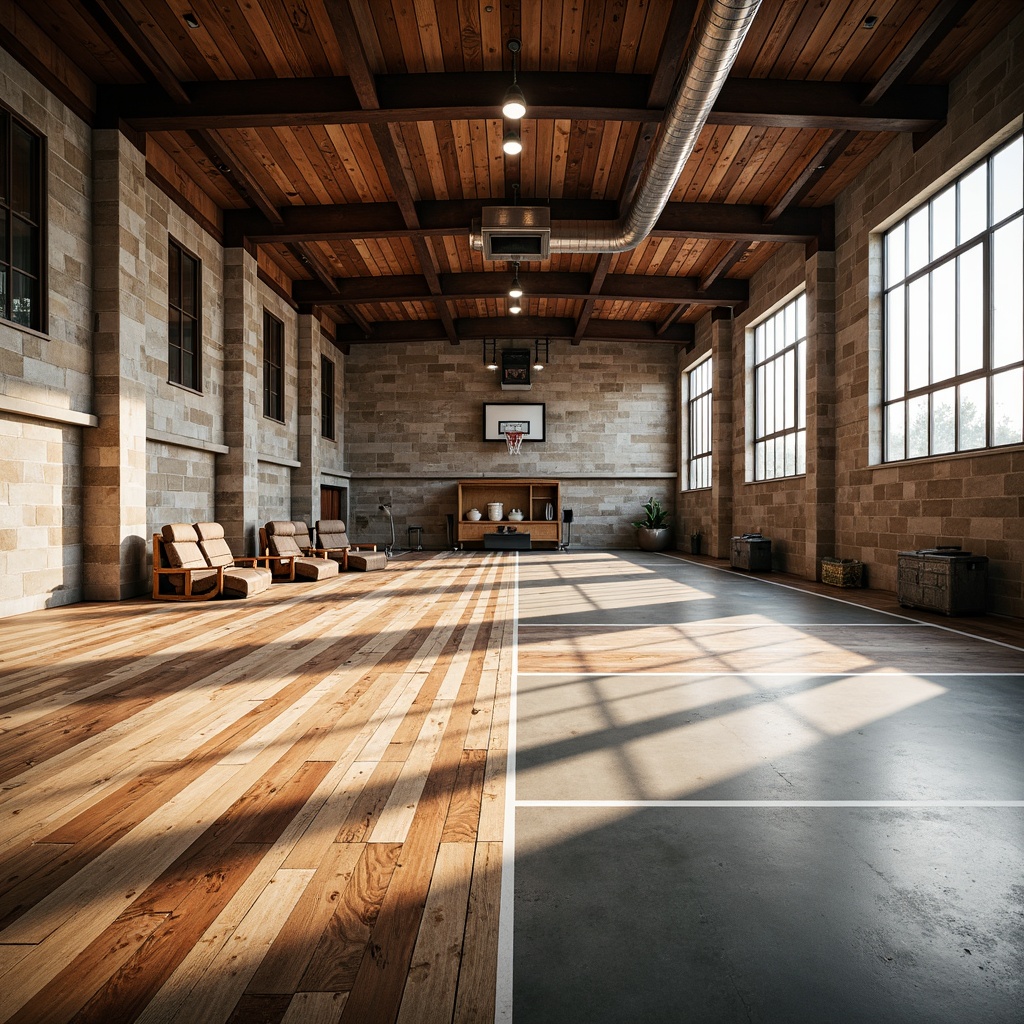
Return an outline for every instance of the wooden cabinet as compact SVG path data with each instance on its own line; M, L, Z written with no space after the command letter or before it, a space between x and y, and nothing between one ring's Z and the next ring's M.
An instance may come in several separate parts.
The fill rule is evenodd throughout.
M532 545L556 547L561 543L562 533L560 485L557 480L543 479L525 479L482 478L460 481L458 485L457 514L457 542L481 547L485 534L497 533L497 525L515 526L517 530L530 534ZM500 523L487 520L487 505L499 501L503 506L504 515ZM521 510L524 517L521 522L509 522L508 515L513 508ZM473 508L480 510L481 519L475 522L468 520L465 515ZM552 518L548 520L546 512L550 505Z

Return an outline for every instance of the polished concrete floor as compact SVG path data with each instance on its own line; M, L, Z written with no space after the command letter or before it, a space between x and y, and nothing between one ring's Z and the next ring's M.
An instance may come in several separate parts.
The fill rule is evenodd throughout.
M646 553L578 553L563 558L523 556L519 566L518 669L514 682L514 912L511 927L511 1019L517 1024L660 1022L796 1024L1022 1022L1024 1011L1024 649L965 634L954 619L927 623L790 588L762 578Z

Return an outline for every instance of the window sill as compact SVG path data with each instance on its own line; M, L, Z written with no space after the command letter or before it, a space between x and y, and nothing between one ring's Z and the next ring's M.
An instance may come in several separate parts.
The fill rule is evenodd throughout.
M989 456L996 456L1008 453L1018 453L1024 451L1024 443L1017 443L993 448L980 448L969 451L945 453L919 457L915 458L874 463L870 464L869 469L876 470L914 466L942 462L981 458Z
M171 380L168 380L167 383L172 386L197 396L204 397L204 392L195 389L188 385Z

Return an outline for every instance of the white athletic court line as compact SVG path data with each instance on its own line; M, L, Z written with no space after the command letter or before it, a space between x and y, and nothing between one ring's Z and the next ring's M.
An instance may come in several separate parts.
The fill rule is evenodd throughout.
M515 551L512 612L512 645L511 674L505 786L505 797L500 900L498 926L498 958L495 999L495 1024L511 1024L512 1020L515 854L516 762L517 728L518 631L519 627L519 553Z
M962 631L939 623L923 622L901 614L879 609L870 609L851 601L832 595L809 592L798 587L757 576L752 575L745 578L758 582L783 588L811 597L816 597L899 619L904 619L909 622L949 632L1024 653L1024 647ZM735 576L734 570L723 567L694 562L657 552L658 557L697 568L729 573Z
M517 808L632 808L660 807L665 808L747 808L859 807L874 808L993 808L997 807L1018 808L1024 807L1024 800L659 800L524 800L515 802Z
M1016 678L1024 676L1024 672L963 671L957 672L922 671L918 672L903 670L898 671L816 672L799 672L720 671L692 672L683 671L671 672L637 672L608 670L603 672L564 672L560 671L524 672L519 673L520 678L539 677L591 678L633 677L640 678L669 678L688 677L699 678L722 677L753 678L791 678L796 679L861 677L873 679L882 676L898 678L905 676L935 678L939 677L964 678L982 677L989 678L1003 677Z

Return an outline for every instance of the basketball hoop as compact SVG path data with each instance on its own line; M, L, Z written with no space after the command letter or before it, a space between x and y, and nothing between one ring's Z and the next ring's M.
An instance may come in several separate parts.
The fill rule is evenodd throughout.
M506 431L504 434L508 449L509 454L516 455L520 454L522 444L524 436L523 432L519 431Z

